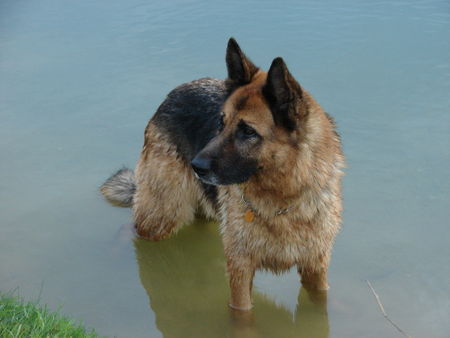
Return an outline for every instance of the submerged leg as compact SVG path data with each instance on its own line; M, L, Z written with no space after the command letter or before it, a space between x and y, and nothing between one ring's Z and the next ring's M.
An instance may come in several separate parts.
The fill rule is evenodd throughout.
M299 337L305 337L329 338L329 323L327 309L327 291L307 290L302 287L299 294L295 316L295 325L298 329Z

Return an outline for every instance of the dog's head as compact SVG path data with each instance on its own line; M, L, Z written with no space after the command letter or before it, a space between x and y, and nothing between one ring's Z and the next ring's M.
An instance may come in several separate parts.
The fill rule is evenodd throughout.
M223 106L217 134L195 157L191 163L195 172L201 180L208 184L223 185L243 183L259 172L266 170L285 169L293 165L295 152L298 148L308 110L304 91L289 72L282 58L277 58L273 60L270 70L266 73L257 68L244 54L235 40L231 38L228 43L226 58L228 73L227 84L232 92Z

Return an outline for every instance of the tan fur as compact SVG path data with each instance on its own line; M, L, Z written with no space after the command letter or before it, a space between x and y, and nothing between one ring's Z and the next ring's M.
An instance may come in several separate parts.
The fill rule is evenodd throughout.
M257 158L261 168L245 183L219 187L219 218L231 288L230 307L244 310L252 308L251 293L253 276L257 269L265 269L278 273L297 265L303 284L311 289L324 290L328 288L327 273L333 242L340 228L342 206L340 184L344 159L340 147L340 140L335 132L333 123L311 96L304 90L302 100L303 118L301 127L290 133L275 124L269 107L261 92L267 74L259 70L253 77L251 83L237 89L225 103L223 108L226 124L224 135L231 133L241 119L257 131L264 139ZM217 217L211 204L206 200L198 181L194 176L191 167L181 160L174 145L150 121L145 134L145 143L135 174L137 188L133 208L137 231L141 236L154 240L164 239L185 224L193 220L196 210L201 207L208 217ZM252 222L245 222L244 215L249 208L243 201L243 195L251 204L256 216ZM276 216L277 210L289 208L288 212Z
M150 121L146 129L144 146L142 150L140 159L135 170L136 192L134 196L133 212L137 233L141 236L153 240L161 240L175 232L183 225L193 221L196 212L200 207L206 216L211 218L215 217L214 209L204 195L198 181L194 176L192 169L180 159L175 146L169 142L167 136L158 131L157 127Z

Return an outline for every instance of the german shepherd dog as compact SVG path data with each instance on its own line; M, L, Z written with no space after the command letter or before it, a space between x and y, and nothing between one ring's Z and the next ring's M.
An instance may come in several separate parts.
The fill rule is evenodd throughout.
M283 59L279 57L274 59L267 73L256 67L242 51L232 37L228 43L226 54L228 78L224 80L205 78L181 85L169 93L146 127L144 145L135 172L128 169L121 169L102 185L101 190L105 197L112 202L133 208L134 222L138 235L153 241L165 239L184 225L193 221L196 211L201 210L207 217L219 219L231 290L230 307L240 310L248 310L252 308L251 293L253 276L258 268L280 273L296 265L304 286L312 290L324 290L328 289L327 274L333 242L340 228L341 216L341 181L344 159L333 119L327 115L309 93L303 89L290 73Z

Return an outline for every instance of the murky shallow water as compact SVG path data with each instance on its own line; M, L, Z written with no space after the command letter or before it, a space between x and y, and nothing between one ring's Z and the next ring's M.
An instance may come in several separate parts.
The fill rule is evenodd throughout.
M0 291L18 288L25 298L37 297L42 286L42 301L96 328L100 334L123 337L299 337L399 337L399 333L383 318L364 280L370 279L391 318L413 337L448 337L450 330L449 206L450 122L450 4L446 1L349 1L344 5L329 1L278 2L144 1L2 1L0 5L0 257ZM175 238L159 243L132 240L126 226L130 221L130 210L112 207L103 201L96 188L119 165L135 166L142 143L145 124L169 90L181 83L204 76L225 77L224 52L227 38L234 35L255 63L267 69L272 58L282 55L297 78L337 120L349 166L344 183L345 202L344 229L336 241L330 274L331 289L325 302L315 304L301 288L295 271L279 276L257 274L253 318L234 318L225 305L228 294L222 250L216 224L201 221L178 234Z

